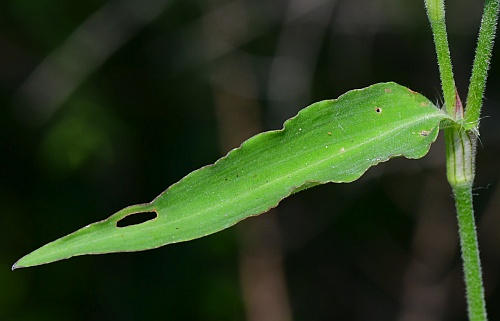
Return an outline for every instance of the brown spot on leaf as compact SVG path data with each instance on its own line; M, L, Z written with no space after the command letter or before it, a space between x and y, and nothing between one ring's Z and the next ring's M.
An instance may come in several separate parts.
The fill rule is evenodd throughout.
M390 93L391 91L391 89L387 88L384 90L386 93Z
M429 135L429 131L423 130L420 132L420 136L421 136L425 137Z

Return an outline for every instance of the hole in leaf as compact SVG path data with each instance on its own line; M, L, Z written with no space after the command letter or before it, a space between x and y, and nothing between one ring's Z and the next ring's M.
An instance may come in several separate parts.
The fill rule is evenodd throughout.
M376 113L380 113L379 114L382 112L382 108L378 107L375 108Z
M117 227L120 228L129 226L136 225L152 220L157 218L157 213L155 212L139 212L141 213L137 213L131 214L123 218L116 223Z
M421 134L419 135L424 137L429 135L429 131L422 130L420 133Z

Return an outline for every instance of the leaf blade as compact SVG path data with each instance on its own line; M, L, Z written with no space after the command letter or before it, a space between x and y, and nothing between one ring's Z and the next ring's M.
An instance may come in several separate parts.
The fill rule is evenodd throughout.
M437 136L440 121L450 118L421 95L395 83L381 83L362 89L350 91L335 100L322 101L305 108L295 117L285 122L284 129L259 134L251 138L212 165L206 166L191 173L166 190L150 203L131 206L120 211L103 221L92 224L44 246L20 259L12 268L43 264L78 255L144 250L201 237L222 230L235 224L242 219L262 213L277 205L281 200L295 192L314 185L332 182L349 182L358 178L370 167L394 157L420 158L426 154ZM140 224L124 227L117 227L117 222L131 214L150 211L157 212L157 218Z

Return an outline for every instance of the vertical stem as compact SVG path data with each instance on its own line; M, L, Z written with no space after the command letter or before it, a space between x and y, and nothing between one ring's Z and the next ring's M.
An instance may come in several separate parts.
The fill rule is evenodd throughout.
M474 62L469 87L466 105L465 122L468 128L478 128L480 113L486 82L487 75L490 63L491 54L495 36L499 10L499 0L486 0L478 38L478 40Z
M444 0L425 0L425 6L427 10L427 14L431 25L437 56L441 81L447 115L448 114L453 117L455 116L455 84L452 67L450 52L448 43L445 19L445 11Z
M445 129L445 137L447 149L447 172L448 180L453 190L457 213L461 249L464 271L469 318L470 321L486 321L487 317L484 296L484 291L479 253L472 201L472 186L474 178L475 166L475 158L476 136L459 125Z
M484 297L484 291L476 231L472 205L472 193L471 186L461 186L453 188L456 204L461 247L467 298L469 319L471 321L483 321L487 320L486 307Z
M472 202L472 188L475 170L475 156L476 136L479 120L480 111L496 28L500 0L486 0L481 25L476 53L467 100L467 105L464 122L464 111L455 86L445 24L445 11L444 0L425 0L426 7L434 38L446 110L447 114L461 124L445 129L445 136L447 152L447 172L448 180L452 188L455 198L465 279L469 318L470 321L486 321L487 319L479 254Z

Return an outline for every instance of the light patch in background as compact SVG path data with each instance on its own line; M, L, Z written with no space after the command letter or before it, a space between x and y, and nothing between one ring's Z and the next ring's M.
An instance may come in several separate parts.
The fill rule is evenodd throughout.
M43 169L53 174L64 174L79 170L87 164L91 162L98 162L111 164L115 158L115 154L112 142L119 131L118 126L111 116L106 111L91 103L83 101L78 101L66 107L58 118L44 136L39 147L39 156Z

